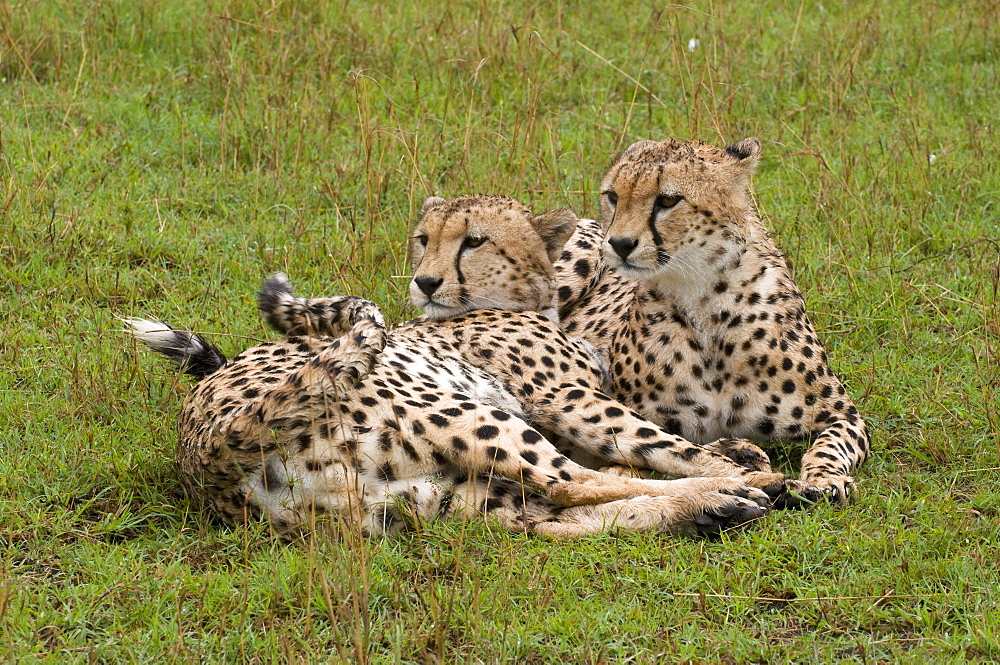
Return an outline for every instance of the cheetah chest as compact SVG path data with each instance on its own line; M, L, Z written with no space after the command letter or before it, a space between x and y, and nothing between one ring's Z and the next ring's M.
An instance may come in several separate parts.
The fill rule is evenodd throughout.
M662 319L644 322L641 335L623 334L612 345L611 385L613 391L619 399L672 432L694 441L707 442L727 436L761 439L761 423L778 410L782 398L774 396L768 374L772 360L759 356L724 334L698 334L682 320Z

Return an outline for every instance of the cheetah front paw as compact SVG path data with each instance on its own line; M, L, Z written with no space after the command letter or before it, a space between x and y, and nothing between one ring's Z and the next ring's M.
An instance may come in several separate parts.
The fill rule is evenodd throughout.
M845 504L849 502L854 488L854 481L852 477L846 476L824 476L819 478L814 478L809 481L811 485L819 489L828 500L836 504Z
M823 476L807 479L791 480L787 482L785 492L775 500L775 508L798 508L811 506L824 498L835 504L846 504L850 499L854 484L853 478L846 476Z
M728 437L719 439L703 446L706 448L727 457L744 468L760 472L771 472L771 466L769 458L762 449L747 439L741 438Z

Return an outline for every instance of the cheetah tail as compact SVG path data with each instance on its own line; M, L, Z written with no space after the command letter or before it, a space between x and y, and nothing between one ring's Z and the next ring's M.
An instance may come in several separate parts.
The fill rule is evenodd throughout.
M127 326L125 330L154 351L166 356L173 361L180 370L200 380L215 372L226 364L226 358L216 347L195 333L178 330L165 323L159 321L134 318L121 318L122 322Z

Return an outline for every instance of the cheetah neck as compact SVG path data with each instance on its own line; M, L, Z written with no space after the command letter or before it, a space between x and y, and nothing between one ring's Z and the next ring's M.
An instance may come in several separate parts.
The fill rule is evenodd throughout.
M748 214L737 224L731 224L730 228L739 228L740 232L730 234L674 270L662 273L639 284L636 303L644 310L667 309L684 317L695 329L716 331L734 311L744 308L751 294L757 294L754 300L761 300L789 290L788 267L769 234L755 215Z

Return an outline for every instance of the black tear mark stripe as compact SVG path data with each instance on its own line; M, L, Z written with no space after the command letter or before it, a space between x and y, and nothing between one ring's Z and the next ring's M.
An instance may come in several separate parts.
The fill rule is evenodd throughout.
M651 233L654 246L659 247L662 245L662 238L655 225L657 209L656 200L654 197L648 221L648 225ZM656 186L657 197L660 190L663 172L663 166L661 163L658 168L657 179L657 188Z
M461 269L461 261L463 252L460 248L456 256L455 265L457 276L457 281L460 285L465 283L465 279Z

